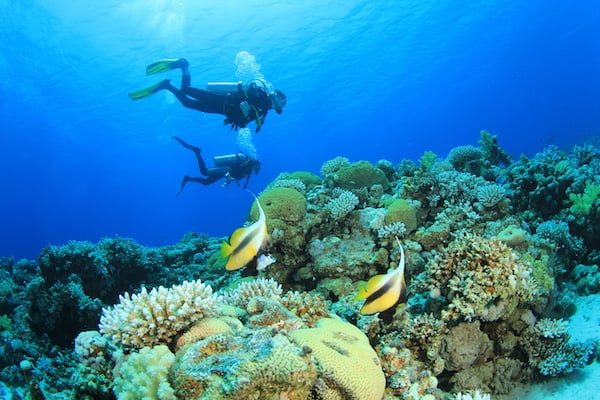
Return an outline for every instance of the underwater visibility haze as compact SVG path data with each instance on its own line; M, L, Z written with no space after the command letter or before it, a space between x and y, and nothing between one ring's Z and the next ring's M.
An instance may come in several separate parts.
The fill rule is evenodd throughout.
M532 154L548 144L568 146L598 134L599 92L597 27L598 7L592 0L575 3L484 1L458 6L450 2L338 1L323 7L319 2L294 3L253 1L235 1L220 5L209 2L171 1L86 2L76 7L64 1L26 3L6 0L2 6L2 104L2 199L0 255L33 258L42 246L74 240L94 240L113 235L132 237L145 245L163 245L180 239L188 230L224 236L245 216L250 197L236 187L189 187L180 197L175 197L182 175L196 175L196 161L170 138L174 134L204 149L205 157L237 152L236 133L222 126L220 117L183 108L169 92L134 103L126 94L167 77L179 81L178 71L159 77L145 76L145 66L164 57L184 57L189 60L192 83L201 88L208 81L236 81L236 55L243 50L252 55L265 78L286 93L289 102L282 116L271 112L262 131L252 138L262 162L262 172L253 178L249 189L257 193L280 172L305 170L317 173L323 162L339 155L358 161L416 159L428 149L443 157L456 145L475 144L482 128L498 136L510 155Z
M464 4L444 0L242 1L143 0L90 2L0 0L0 120L0 187L0 398L35 399L299 399L424 400L598 397L600 310L600 2L474 0ZM179 88L183 71L171 60L146 75L151 62L185 57L193 87L204 88L208 82L263 81L269 90L280 89L288 99L282 113L270 110L258 133L254 122L234 131L222 116L185 108L169 90L151 90L133 102L130 94L168 79ZM199 176L195 145L211 168L215 156L244 152L260 160L262 168L247 182L203 185L189 181L179 193L183 176Z

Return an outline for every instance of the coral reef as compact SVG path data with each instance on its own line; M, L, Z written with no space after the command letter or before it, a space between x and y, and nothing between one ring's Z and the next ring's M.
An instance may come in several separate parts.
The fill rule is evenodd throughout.
M170 399L425 399L429 400L476 399L509 393L515 385L569 374L591 362L598 343L572 341L567 329L576 296L600 291L599 201L600 152L592 145L576 146L568 152L551 146L530 159L524 156L513 162L492 134L483 130L478 145L453 148L445 159L426 151L417 163L410 160L367 162L338 157L323 163L320 176L304 171L281 174L258 196L265 210L275 263L260 271L226 272L218 251L221 239L190 233L174 246L147 248L125 238L105 238L97 243L75 242L44 248L36 261L0 259L0 392L16 398L77 398L86 399L143 398ZM409 302L374 315L360 316L360 302L353 300L361 282L397 266L401 258L393 237L399 237L405 250ZM256 219L257 209L251 206L247 221Z

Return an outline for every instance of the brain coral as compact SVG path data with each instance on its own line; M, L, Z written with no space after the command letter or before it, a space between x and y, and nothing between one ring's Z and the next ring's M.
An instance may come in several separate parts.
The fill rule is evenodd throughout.
M104 308L99 325L100 331L116 343L139 348L156 345L160 343L169 343L172 338L192 323L204 317L214 314L221 304L214 295L210 286L197 280L190 282L184 282L168 289L163 287L153 288L149 293L144 286L140 293L130 296L127 292L120 297L120 303L111 308Z
M338 319L324 318L317 321L315 328L301 329L291 332L290 337L301 346L310 348L317 365L318 375L323 385L317 383L318 398L324 400L381 400L383 396L385 387L385 378L377 355L370 345L367 337L356 326Z
M266 400L293 399L307 399L316 377L316 369L309 355L304 350L293 343L285 336L270 329L264 328L255 330L247 330L240 334L234 335L217 334L183 348L176 356L174 364L169 375L169 380L174 388L178 398L187 400L256 399Z
M403 223L407 232L411 232L417 228L417 219L416 208L410 201L403 199L396 199L387 207L387 211L385 217L385 224L390 225L399 222Z
M302 220L306 213L306 199L303 194L296 190L288 187L278 187L264 191L259 197L259 200L267 218L267 226L271 227L273 220L280 220L288 222L297 222ZM251 215L254 220L258 219L258 210L255 202L251 210Z
M347 190L366 188L370 188L373 184L381 184L386 192L390 186L384 172L377 168L367 161L363 160L341 168L334 173L334 186Z

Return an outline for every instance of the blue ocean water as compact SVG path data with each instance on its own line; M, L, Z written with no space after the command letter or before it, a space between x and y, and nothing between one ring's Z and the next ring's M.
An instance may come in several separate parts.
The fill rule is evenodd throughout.
M239 187L188 185L180 196L175 196L183 175L197 175L194 157L170 138L174 134L202 148L206 157L238 151L237 134L221 124L223 118L183 108L170 93L164 92L134 103L126 95L166 77L179 80L178 73L145 77L145 65L163 57L184 57L189 60L193 84L202 88L206 81L236 79L236 55L243 50L254 56L265 78L288 95L288 105L281 116L271 112L262 131L251 138L263 165L260 175L253 177L248 188L258 193L281 172L303 170L318 173L323 162L340 155L355 161L418 159L427 149L444 157L453 146L477 143L482 128L499 137L501 146L514 156L536 153L549 143L564 147L597 139L600 132L600 2L589 0L574 2L532 0L525 2L479 0L460 4L450 1L346 0L297 2L245 0L203 2L188 0L145 0L89 2L0 0L0 72L0 146L2 153L0 160L0 256L35 258L43 246L120 235L150 246L173 244L189 231L226 236L243 221L253 198Z

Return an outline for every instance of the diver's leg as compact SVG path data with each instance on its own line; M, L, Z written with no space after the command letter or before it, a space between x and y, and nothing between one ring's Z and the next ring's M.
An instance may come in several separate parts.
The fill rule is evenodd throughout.
M200 172L204 175L208 175L207 169L204 161L201 154L201 148L191 145L176 136L172 136L175 140L179 142L182 146L194 152L195 155L197 160Z
M165 85L164 89L168 90L173 93L184 107L208 113L212 113L223 114L224 106L224 99L223 97L207 91L200 89L188 87L184 87L183 90L177 88L168 81Z
M208 177L210 178L194 177L184 176L177 194L178 195L182 192L187 182L192 182L199 183L204 185L208 185L213 183L214 182L220 178L216 177Z
M189 177L187 176L183 178L186 182L192 182L199 183L204 185L208 185L214 182L220 178L218 177L210 177L206 178L198 177ZM183 181L182 184L183 186Z
M184 141L180 138L176 136L171 136L177 141L184 147L191 150L196 153L197 152L201 152L201 148L191 145Z

